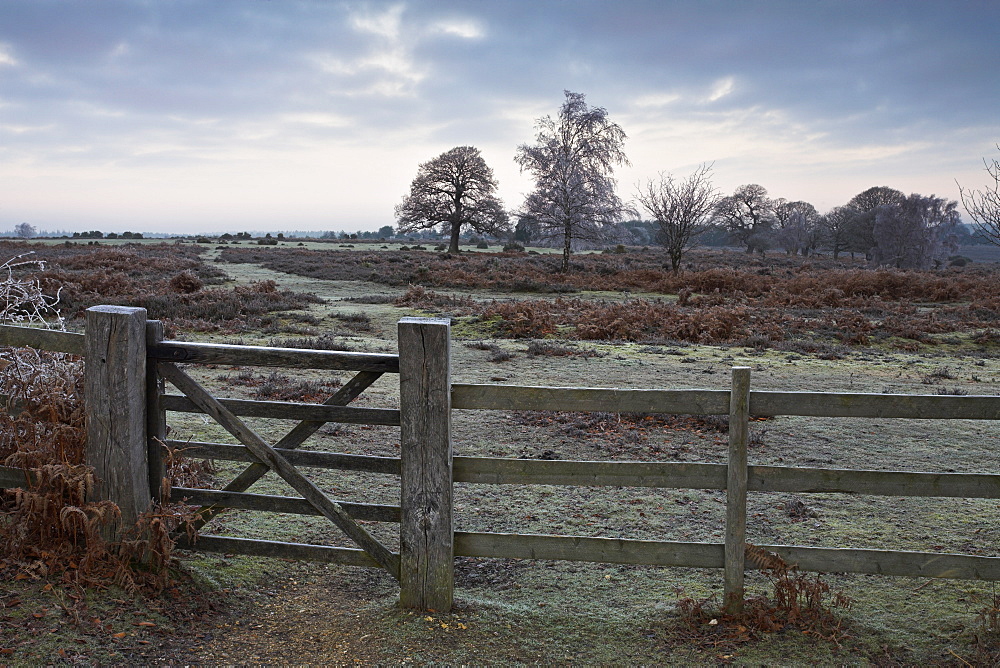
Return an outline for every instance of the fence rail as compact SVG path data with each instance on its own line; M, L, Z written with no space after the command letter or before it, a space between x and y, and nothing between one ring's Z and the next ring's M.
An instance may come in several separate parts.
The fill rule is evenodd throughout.
M831 493L909 497L1000 498L1000 474L806 468L747 464L747 427L750 416L806 416L821 417L1000 420L1000 396L939 396L859 393L750 391L748 369L735 369L731 390L678 390L546 387L450 383L450 332L446 322L408 318L400 323L400 356L164 341L155 323L147 323L147 344L142 354L152 371L159 366L187 384L172 362L348 370L362 372L324 405L163 394L155 372L147 377L150 482L156 482L164 447L191 456L250 463L254 481L279 459L291 466L360 471L401 477L399 506L246 493L247 485L222 491L172 487L171 497L215 511L225 508L329 516L331 503L352 520L399 523L404 550L373 556L360 549L233 538L203 534L184 546L197 550L302 559L359 566L384 567L387 559L398 561L403 605L447 610L451 604L454 556L567 560L723 569L727 604L741 602L744 570L754 567L744 560L747 492ZM596 537L454 531L452 505L453 483L600 486L726 490L727 496L725 543L676 542ZM451 451L451 410L509 410L728 415L730 424L729 463L536 460L457 456ZM846 572L904 576L1000 580L1000 557L928 552L772 545L763 547L805 571ZM304 421L274 447L167 440L163 417L167 411L217 413L233 432L236 415ZM401 457L387 457L298 450L305 438L326 422L401 426ZM28 346L76 354L102 349L90 336L19 327L0 327L0 346ZM383 373L400 373L400 410L344 406ZM0 466L0 488L29 484L30 472ZM106 437L98 447L111 448Z
M320 512L303 498L204 489L171 487L171 501L182 501L192 505L273 512L304 515L320 515ZM355 519L360 520L396 523L400 522L400 506L357 503L338 500L337 503Z
M325 370L373 371L387 373L399 373L399 356L385 354L285 348L259 347L238 345L168 341L162 341L148 347L147 352L150 359L180 363L216 364L277 367Z
M456 409L497 409L510 410L725 415L729 413L730 392L726 390L642 390L470 384L453 384L452 389L452 407ZM961 396L812 392L776 392L750 391L750 414L760 417L792 416L826 417L1000 420L1000 396Z
M74 333L30 327L14 326L0 326L0 347L30 347L43 350L80 355L85 355L85 335Z
M455 532L456 556L565 560L662 566L708 568L725 568L725 545L720 543L674 542L585 537L576 536ZM864 573L897 576L995 580L1000 579L1000 558L958 554L842 548L829 548L777 545L758 545L763 549L773 552L804 571ZM746 568L755 568L750 562Z
M400 410L367 408L357 408L341 406L272 401L263 401L232 399L219 399L220 404L235 415L240 416L342 423L396 426L400 425ZM191 399L182 395L165 394L161 396L161 405L164 410L175 412L204 413Z
M400 475L400 458L298 450L294 449L274 448L277 452L283 456L291 463L301 466L329 469L360 471ZM166 440L166 446L191 457L199 457L227 461L256 462L260 461L242 445L186 441Z

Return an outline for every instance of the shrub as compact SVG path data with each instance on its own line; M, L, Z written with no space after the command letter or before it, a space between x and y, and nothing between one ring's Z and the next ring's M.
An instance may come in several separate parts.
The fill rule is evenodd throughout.
M169 282L169 286L173 292L184 294L196 293L204 287L203 281L193 272L188 269L172 277Z
M516 356L512 352L502 349L498 349L489 359L490 362L499 363L505 362L511 360Z
M570 356L576 354L576 351L566 346L540 341L531 341L528 345L526 351L530 356Z
M85 465L87 432L84 399L83 361L73 356L26 349L3 349L0 370L0 393L8 397L0 412L0 464L25 469L33 479L31 486L0 491L0 571L18 572L16 579L53 575L68 586L117 584L131 591L142 586L160 590L169 580L168 564L173 543L168 534L190 515L175 508L160 508L143 517L115 543L106 543L101 528L118 521L121 513L112 501L92 499L96 484L93 468ZM16 300L27 300L15 313L25 312L38 323L62 327L62 321L53 308L54 301L43 297L34 281L9 277L3 289L8 307ZM9 324L12 318L3 316L0 323ZM17 262L3 264L9 271Z

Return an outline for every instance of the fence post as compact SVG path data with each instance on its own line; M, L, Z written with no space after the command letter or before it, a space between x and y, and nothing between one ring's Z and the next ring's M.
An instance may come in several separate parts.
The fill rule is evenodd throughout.
M149 509L151 497L147 459L146 388L146 309L115 306L95 306L86 310L85 406L87 415L87 464L93 467L99 483L97 498L109 500L117 504L121 512L121 525L105 530L105 538L112 540L133 526L140 514Z
M418 318L402 318L398 324L400 380L401 446L400 604L405 607L446 612L452 608L454 582L452 453L451 432L450 323L448 319Z
M167 436L166 413L162 407L161 398L165 392L165 384L157 369L155 362L147 362L146 375L146 391L147 419L149 486L152 497L157 502L163 502L163 479L166 475L164 444ZM148 320L145 324L145 339L147 348L160 343L164 337L163 323L158 320Z
M729 420L729 455L728 463L724 576L724 611L732 615L742 613L744 601L744 583L747 485L747 447L749 423L750 367L733 367Z

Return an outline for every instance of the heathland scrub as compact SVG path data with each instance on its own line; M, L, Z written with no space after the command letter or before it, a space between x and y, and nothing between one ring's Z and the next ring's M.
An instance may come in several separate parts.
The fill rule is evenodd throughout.
M721 571L558 562L458 559L457 609L446 615L398 610L392 579L376 571L243 558L192 557L197 569L245 597L237 613L220 621L225 630L204 643L181 637L178 646L196 661L348 660L432 662L678 662L702 661L839 663L859 660L912 662L973 660L991 640L978 615L995 603L991 583L829 574L823 580L853 600L852 609L840 612L846 632L834 642L822 642L798 632L779 631L752 642L714 645L694 638L679 616L677 601L721 596ZM731 346L545 341L563 352L551 356L528 340L487 340L459 320L452 349L454 382L491 382L532 385L727 389L731 366L751 366L754 389L872 392L996 394L1000 388L1000 363L991 353L970 347L936 346L913 352L884 348L850 348L835 360L791 352ZM719 542L723 537L724 493L712 491L458 484L456 488L456 528L469 530ZM1000 530L995 501L804 494L750 494L749 542L973 553L998 557ZM996 425L988 422L787 418L754 423L750 463L872 469L975 472L1000 472ZM725 462L726 438L718 423L643 421L632 417L455 411L455 454L539 458ZM335 330L343 314L364 313L371 319L368 331L345 332L343 341L359 350L393 350L397 318L424 312L348 298L402 295L403 289L356 281L321 281L247 265L223 265L234 281L273 279L283 288L318 293L328 301L309 310ZM213 533L348 545L325 520L235 511L212 523ZM392 428L330 425L308 447L321 450L389 455L398 453L398 431ZM395 480L372 474L317 472L315 479L337 499L392 504L399 496ZM190 416L176 423L178 439L215 440L222 430ZM398 388L385 377L358 401L362 406L393 406ZM226 379L234 370L200 370L210 387L251 394L268 372L242 389ZM289 494L284 484L269 475L253 491ZM254 426L274 440L288 427L262 420ZM752 593L767 593L764 579L753 572L747 576ZM392 526L370 525L390 545L396 540ZM220 464L220 481L235 475L238 465ZM476 299L509 297L473 292ZM443 290L467 297L472 291Z
M689 628L683 602L721 597L722 571L524 560L457 559L456 608L449 614L400 610L394 581L382 571L222 555L183 553L179 573L210 601L192 626L156 619L156 633L129 618L129 657L135 661L360 663L747 663L984 662L996 657L997 629L988 612L997 604L991 583L827 574L822 580L854 601L850 610L838 610L844 630L827 641L788 627L747 641L698 634ZM868 392L997 394L1000 389L1000 357L960 332L944 343L904 350L885 342L869 346L824 345L819 354L762 346L587 341L558 339L496 339L481 320L455 310L452 349L453 382L528 385L729 389L732 366L752 367L752 389ZM456 484L456 529L463 530L717 542L722 540L725 499L723 491ZM995 501L834 495L750 493L747 532L749 542L970 553L1000 557L1000 519ZM724 420L497 411L454 411L455 454L549 459L725 462L727 445ZM786 417L752 423L751 464L925 471L1000 472L995 422L828 419ZM361 280L322 280L247 264L220 262L207 258L228 275L228 287L272 279L280 289L314 293L324 299L264 331L184 333L185 339L272 345L315 343L372 352L395 352L396 321L403 316L437 313L450 307L402 308L391 303L409 288ZM188 370L222 396L273 398L289 393L329 392L349 374L191 366ZM231 510L208 525L210 533L350 546L329 522L316 518ZM330 424L305 443L308 449L393 456L399 453L397 428ZM398 479L374 474L312 470L309 475L336 500L398 503ZM196 415L171 414L172 440L232 442L221 428ZM357 400L356 406L395 407L399 383L385 376ZM59 634L78 660L103 660L123 654L97 651L104 640L112 648L120 639L86 636L87 645ZM438 294L465 299L553 299L557 296L433 287ZM254 420L250 424L272 443L292 426L282 421ZM249 491L292 495L286 484L269 474ZM396 549L396 526L370 523L366 527ZM746 576L751 595L771 593L766 579L753 571ZM219 487L238 473L241 465L218 462ZM573 297L625 301L635 296L607 291ZM64 657L53 644L41 659L56 661Z

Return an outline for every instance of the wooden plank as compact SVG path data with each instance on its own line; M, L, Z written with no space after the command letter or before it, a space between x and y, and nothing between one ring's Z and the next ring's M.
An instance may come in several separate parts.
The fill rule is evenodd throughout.
M399 579L399 559L352 519L338 504L332 501L313 483L304 476L282 456L277 453L252 430L231 413L190 377L173 364L160 362L160 372L165 378L197 403L201 408L254 453L264 463L290 485L369 554L395 578Z
M0 330L0 346L15 347L28 347L55 352L59 352L82 356L86 354L85 335L81 334L37 328L8 325L1 325Z
M839 572L862 573L892 576L981 580L1000 580L1000 557L988 557L961 554L838 548L826 548L791 546L762 546L762 548L776 553L789 563L798 565L800 570L814 572Z
M455 532L455 554L459 556L530 559L562 560L664 566L708 568L722 568L724 564L724 546L720 544L685 542L672 542L572 536L470 532Z
M789 415L823 417L903 418L924 419L980 419L995 420L1000 419L1000 396L956 396L849 393L787 392L767 392L755 391L751 393L750 414L757 416Z
M304 498L256 494L237 492L176 487L171 487L171 502L183 502L191 505L212 506L216 508L239 509L305 515L322 515ZM355 503L343 501L336 501L351 517L357 520L389 522L400 522L400 507L388 505Z
M1000 475L949 473L884 471L755 466L750 466L748 478L748 490L759 491L810 493L841 493L909 497L946 497L1000 499Z
M358 549L237 538L200 534L194 543L189 542L186 535L178 539L177 548L204 552L288 559L353 566L380 568L380 564L362 550Z
M729 390L658 390L595 388L541 387L474 384L452 384L452 405L457 409L592 411L685 414L728 414ZM802 416L935 419L1000 419L1000 396L891 395L866 393L770 392L752 391L749 412L755 416L796 415Z
M390 409L358 408L330 405L287 402L246 400L221 398L217 400L231 413L238 416L339 423L396 426L400 425L400 414L398 410ZM165 410L177 412L199 413L203 410L187 397L174 394L167 394L162 397L162 405Z
M384 373L398 373L398 356L382 354L287 348L278 348L221 344L166 341L150 348L149 355L153 359L178 363L190 363L298 368L311 369L370 371Z
M274 450L296 466L369 472L396 475L400 474L400 458L282 449ZM258 458L244 446L214 443L167 440L166 446L181 451L185 456L231 461L258 462ZM244 491L245 489L234 489L226 491Z
M398 339L400 370L401 453L401 514L400 537L401 576L400 604L404 607L449 612L453 603L454 569L453 482L451 428L450 323L448 319L404 318L398 322Z
M672 542L548 535L455 532L455 556L501 558L585 561L589 562L637 564L670 567L724 568L724 544L714 543ZM891 576L987 580L1000 580L1000 558L946 553L826 548L776 545L760 545L764 549L776 553L789 563L797 564L800 570L810 572L840 572L863 573ZM747 568L757 568L748 562Z
M708 463L549 460L537 460L456 456L454 460L454 482L486 484L518 484L639 487L726 490L727 465ZM747 490L759 492L837 493L911 497L1000 498L1000 475L785 467L753 465L748 467Z
M149 488L155 502L161 501L165 486L168 486L165 453L162 447L167 439L166 413L162 405L162 397L164 393L164 381L158 374L156 364L147 364L146 373L147 431L147 452L149 472ZM145 330L146 346L156 345L163 340L164 330L162 322L157 320L147 320Z
M120 522L108 525L102 532L107 540L115 540L119 531L130 529L151 504L152 493L149 486L148 449L146 430L146 309L115 306L95 306L86 310L85 408L87 417L86 463L93 467L99 483L95 498L113 501L120 510Z
M453 461L455 482L495 484L520 484L641 487L691 489L725 489L727 466L723 464L669 462L583 461L569 460L536 460L456 456Z
M475 384L452 384L452 407L458 409L587 411L634 413L697 414L728 414L729 390L665 390L597 388L543 387Z
M21 488L25 488L29 486L35 477L30 470L3 466L0 466L0 489Z
M750 367L733 367L730 400L728 439L729 443L727 471L727 490L725 541L724 592L723 604L727 613L737 615L742 613L744 601L744 584L748 466L747 455L750 396Z

